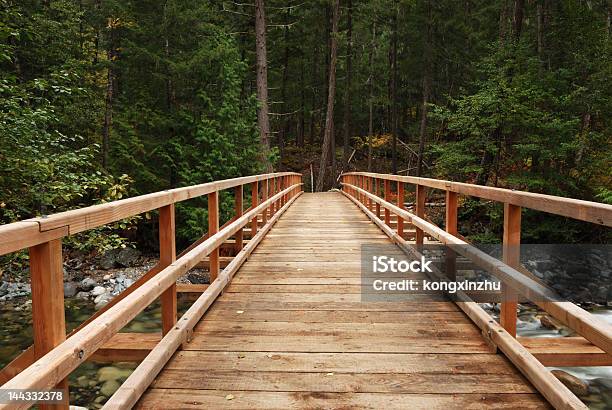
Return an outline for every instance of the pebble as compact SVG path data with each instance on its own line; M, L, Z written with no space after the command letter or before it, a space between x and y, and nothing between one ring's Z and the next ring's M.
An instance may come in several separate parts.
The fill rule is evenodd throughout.
M119 389L120 385L117 381L113 380L112 380L105 381L100 390L100 393L108 397L112 396L115 392L115 391Z
M112 276L110 274L106 274L105 276L104 274L103 280L108 281L110 279L111 279Z
M106 293L107 289L105 287L101 286L95 286L91 292L92 297L93 296L98 296L103 294Z

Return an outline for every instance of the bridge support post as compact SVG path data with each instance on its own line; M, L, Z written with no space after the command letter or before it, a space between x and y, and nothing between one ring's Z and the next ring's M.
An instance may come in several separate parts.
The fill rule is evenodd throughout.
M391 192L390 181L386 179L384 181L384 200L388 202L390 201ZM390 224L390 211L387 207L384 210L384 218L385 224L389 226Z
M445 231L457 237L458 231L458 219L457 215L458 207L458 197L457 193L450 191L446 191ZM447 277L452 280L456 279L456 254L452 248L447 245L445 251L446 257L445 264Z
M375 196L379 197L380 195L379 179L378 178L374 178L374 184ZM375 207L376 209L376 215L378 219L381 219L381 208L379 203L377 202Z
M372 193L373 187L373 181L372 177L367 177L367 188L368 192ZM372 208L373 204L372 199L368 197L367 204L369 210L372 211Z
M265 183L263 189L263 197L264 203L269 197L269 178L265 178ZM270 207L266 207L263 212L262 216L262 220L264 225L267 223L269 210L270 210Z
M257 207L258 203L258 182L256 181L251 184L252 202L252 206L253 208ZM258 217L257 215L252 219L251 224L251 238L252 238L256 235L258 228Z
M398 180L397 185L397 205L400 209L405 210L404 203L404 183ZM404 220L401 216L397 215L397 233L402 239L404 235Z
M416 185L416 199L415 214L420 218L424 218L425 214L425 209L426 195L425 186L421 185ZM422 246L424 242L424 231L416 227L416 246Z
M504 207L503 247L503 262L514 268L520 267L520 247L521 225L521 207L506 203L505 202ZM518 301L518 296L515 290L511 288L506 284L502 284L502 294L503 300L501 305L500 324L514 337L516 337L517 309Z
M40 358L66 339L63 276L62 239L56 239L29 248L32 301L32 318L34 338L34 350L36 359ZM65 378L56 387L63 390L66 398L65 404L59 405L40 405L39 409L68 409L68 382Z
M234 188L235 204L235 217L238 218L243 215L243 185L239 185ZM235 251L236 253L240 252L243 247L243 229L241 228L236 232L235 237Z
M208 212L209 238L219 232L219 214L218 195L218 191L216 191L208 194ZM210 253L209 259L210 265L209 269L210 275L210 283L212 284L217 277L220 271L219 256L219 249L218 247Z
M175 228L175 208L174 204L170 204L159 209L159 241L160 255L159 264L161 269L170 265L175 261L176 257ZM177 318L177 295L176 284L173 285L160 295L162 318L161 316L162 328L162 334L164 335L170 331L176 322Z

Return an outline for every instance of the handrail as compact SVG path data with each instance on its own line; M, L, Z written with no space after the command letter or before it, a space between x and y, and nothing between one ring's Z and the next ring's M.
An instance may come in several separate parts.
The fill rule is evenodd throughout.
M471 300L464 292L458 291L455 295L457 305L482 331L483 336L489 345L495 349L499 348L533 384L555 408L580 409L586 410L587 408L572 392L551 374L534 356L500 325L492 319L490 315L479 305ZM343 194L356 204L367 216L405 252L418 259L422 254L409 245L407 241L376 215L363 203L355 196L348 192L356 188L349 184L343 184ZM441 280L445 278L434 266L433 275Z
M139 313L160 296L162 303L162 329L164 334L171 332L176 322L176 280L209 254L211 283L215 283L219 269L219 246L232 236L237 236L236 245L242 247L242 228L250 223L252 237L256 236L258 215L262 214L265 226L268 215L272 218L301 192L301 174L286 172L238 178L161 192L15 223L0 227L0 254L30 248L30 268L32 276L32 305L34 329L34 354L21 355L15 361L15 367L30 365L4 384L1 388L31 388L46 389L56 387L67 388L66 377ZM155 209L160 208L160 262L148 273L146 279L133 284L130 292L65 340L61 237ZM209 221L209 233L175 260L174 203L208 193ZM235 187L236 216L219 230L218 190ZM244 184L252 184L252 206L243 212L242 196ZM18 408L28 407L28 403L19 403ZM260 201L260 182L263 188ZM7 406L0 404L0 409Z
M424 244L424 232L445 244L451 245L454 252L464 255L501 279L504 283L503 290L508 298L503 302L499 325L478 305L465 298L457 303L491 340L497 344L511 360L555 406L575 408L582 406L578 400L564 398L568 392L516 339L516 304L510 296L517 292L525 296L553 316L571 328L608 354L612 354L612 327L570 302L562 302L548 289L522 272L519 258L521 206L606 226L612 226L612 206L593 202L518 191L431 179L359 172L342 174L342 192L358 206L389 236L401 247L407 251L415 252L413 248L409 248L403 234L403 223L407 221L415 226L417 249ZM504 220L503 261L494 258L468 244L457 231L457 194L474 196L504 203ZM446 222L444 230L425 219L425 187L446 190ZM416 184L415 212L406 211L404 203L404 183ZM397 204L391 203L391 182L397 182ZM390 227L391 212L398 217L396 230ZM451 251L449 263L455 264ZM384 198L379 197L382 187L384 192ZM381 207L385 212L381 217ZM537 365L532 365L531 361L536 361ZM370 210L376 207L376 213Z
M607 226L612 228L612 205L595 202L516 190L434 179L362 172L350 172L342 175L349 176L361 176L405 183L458 193L463 195L472 196L540 211Z
M213 192L251 183L284 177L302 175L292 172L282 172L235 178L157 192L63 212L47 216L38 217L0 226L0 256L49 241L98 227L133 216L187 200L196 198Z

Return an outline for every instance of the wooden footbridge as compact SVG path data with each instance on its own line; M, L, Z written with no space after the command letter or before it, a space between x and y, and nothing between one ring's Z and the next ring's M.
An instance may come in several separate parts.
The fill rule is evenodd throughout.
M107 409L254 408L587 408L575 395L550 373L546 366L592 366L612 364L612 328L572 303L559 301L519 263L517 246L520 242L521 208L529 208L608 227L612 226L612 207L592 202L430 179L353 172L341 176L342 191L302 194L301 174L278 173L233 179L171 190L0 226L0 255L29 248L35 344L0 371L1 389L68 389L67 376L85 361L140 361L140 365L105 404ZM65 335L61 238L158 209L160 258L156 266L77 329ZM417 294L398 302L362 302L361 245L395 243L399 252L418 253L420 245L428 241L462 246L460 253L504 281L506 297L498 323L467 295L459 292L455 301L439 296ZM471 196L504 203L504 261L497 260L467 245L457 229L458 197ZM516 337L516 295L526 297L580 336L540 340ZM209 233L177 256L174 238L174 203L208 195ZM120 333L137 314L160 298L162 307L161 334ZM446 222L443 230L429 221L425 207L428 191L445 191ZM202 263L210 269L211 285L185 285L176 283L181 276ZM218 202L220 190L234 191L235 215L220 227ZM177 319L177 293L188 292L194 301L186 312ZM12 403L0 408L28 408L33 402ZM250 207L244 206L244 186L250 186ZM414 207L405 209L406 197L413 198Z

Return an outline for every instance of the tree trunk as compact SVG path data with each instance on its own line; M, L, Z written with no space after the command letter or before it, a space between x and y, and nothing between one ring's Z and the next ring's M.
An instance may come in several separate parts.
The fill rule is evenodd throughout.
M374 76L373 63L375 46L376 28L375 23L372 26L372 35L371 46L369 50L369 55L368 59L369 65L369 77L368 81L369 89L369 99L368 103L369 107L368 135L367 140L368 149L367 168L368 172L372 172L372 150L373 128L373 111L374 89Z
M513 23L513 34L516 41L520 39L523 24L524 14L524 0L515 0L514 4Z
M284 43L283 66L283 70L281 84L281 103L283 108L282 111L283 114L280 121L281 127L278 134L279 160L278 169L281 171L284 154L284 148L285 144L289 118L288 114L287 93L286 89L287 85L289 61L289 48L288 27L284 26ZM289 23L286 20L285 24Z
M544 43L544 0L538 0L537 7L537 51L540 62L543 63L544 61L543 53Z
M115 75L114 72L114 62L116 58L115 51L115 38L113 26L114 23L109 23L109 41L107 53L108 64L105 103L105 111L103 128L102 133L102 167L108 171L109 163L110 140L112 128L112 120L113 112Z
M348 0L346 5L347 9L347 55L346 66L347 74L345 98L344 121L343 158L343 163L346 168L349 156L349 142L352 131L351 105L352 73L352 41L353 43L352 34L352 0Z
M417 159L416 176L419 177L422 175L422 169L424 154L426 135L427 123L428 105L430 93L432 58L431 54L432 38L431 5L430 0L427 3L427 14L426 33L424 39L424 48L425 60L422 87L423 101L422 105L420 126L419 139L419 146Z
M336 71L337 49L338 18L339 12L339 0L334 0L333 7L330 51L330 55L328 75L328 89L327 108L325 130L322 147L322 151L318 177L317 178L317 191L322 191L324 186L327 165L330 154L333 155L330 151L332 147L334 103L335 93ZM335 178L334 174L331 178Z
M257 99L259 104L258 109L258 124L260 131L260 140L262 147L261 160L267 172L272 172L272 167L269 161L269 154L270 146L269 142L270 128L268 111L267 61L266 38L266 30L265 9L264 0L255 0L255 20L256 42L256 67Z
M397 50L398 42L397 38L398 22L398 5L394 4L396 9L393 16L391 43L391 111L392 133L392 173L396 175L398 170L397 149L398 123L397 100L397 83L398 79L397 58Z

